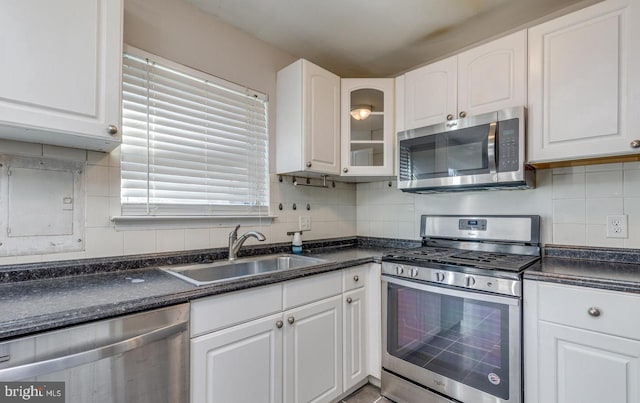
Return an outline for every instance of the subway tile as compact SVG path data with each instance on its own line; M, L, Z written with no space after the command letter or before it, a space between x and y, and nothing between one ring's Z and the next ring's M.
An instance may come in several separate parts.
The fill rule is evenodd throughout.
M112 225L110 218L110 198L103 196L89 196L85 199L87 200L86 209L86 227L111 227Z
M189 250L206 249L210 247L210 231L206 227L201 229L185 229L185 250Z
M586 222L585 207L585 199L558 199L553 201L553 220L554 224L583 224Z
M109 153L93 151L88 151L87 154L87 160L88 164L93 165L109 166L110 164L110 157Z
M585 172L592 172L613 171L618 171L622 169L623 167L623 163L610 163L608 164L599 164L589 165L585 166Z
M552 173L553 175L560 174L575 174L584 173L586 170L584 166L572 166L570 167L566 167L554 168L552 169Z
M586 244L586 224L561 224L553 223L553 239L551 243L563 245L576 245L580 246Z
M53 158L70 160L77 161L87 161L87 151L79 149L48 145L43 145L43 156Z
M123 246L124 242L124 232L118 232L111 228L85 228L85 249L87 257L94 257L117 256L123 255L124 250Z
M624 197L640 197L640 170L624 170L624 178L623 182L624 190Z
M120 167L121 165L121 149L122 148L118 147L117 148L113 150L108 154L109 156L109 166L114 167Z
M580 198L585 197L585 173L576 173L574 174L560 174L558 175L554 174L552 180L553 181L552 188L553 190L552 199Z
M123 231L124 236L123 243L125 255L138 254L152 253L156 252L156 235L154 230L144 230L140 231Z
M624 198L624 212L628 217L628 237L625 241L624 247L629 248L640 248L640 197Z
M383 231L382 236L386 238L398 238L399 233L398 222L396 221L383 221L382 226L383 224L382 229Z
M640 161L634 161L632 162L627 162L623 163L623 166L624 170L640 170Z
M603 197L608 197L623 196L623 175L621 170L615 171L593 172L587 172L586 177L586 198Z
M609 215L623 214L624 207L623 198L619 197L620 198L595 198L586 200L586 223L589 224L606 225L606 216Z
M86 171L86 190L88 196L109 196L109 167L88 165Z
M113 197L120 197L121 193L121 176L120 169L115 167L108 167L109 181L109 195Z
M177 229L173 230L156 230L156 252L160 252L181 251L185 250L185 229Z
M43 155L43 144L21 142L17 141L9 140L0 140L0 148L2 154L18 155L25 156L34 156L38 157Z

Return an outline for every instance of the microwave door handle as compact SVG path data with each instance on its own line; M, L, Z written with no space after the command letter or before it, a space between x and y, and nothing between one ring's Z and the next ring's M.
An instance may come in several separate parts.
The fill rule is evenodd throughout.
M496 167L496 132L497 122L491 122L489 126L489 132L487 138L487 151L489 170L490 174L494 174L497 172Z

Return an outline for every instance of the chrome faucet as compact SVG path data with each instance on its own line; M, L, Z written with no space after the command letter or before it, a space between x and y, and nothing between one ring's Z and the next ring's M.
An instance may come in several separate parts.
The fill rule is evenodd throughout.
M249 231L238 237L237 232L241 225L237 225L233 231L229 235L228 261L233 261L237 259L237 254L239 250L245 241L250 237L254 237L259 241L263 241L266 239L264 235L257 231Z

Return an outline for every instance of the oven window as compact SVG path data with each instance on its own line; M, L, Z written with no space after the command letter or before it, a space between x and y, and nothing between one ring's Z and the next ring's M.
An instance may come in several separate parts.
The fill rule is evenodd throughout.
M387 352L395 357L503 399L509 399L509 324L508 305L499 304L423 291L388 283L387 338Z
M487 145L488 124L464 129L426 136L422 136L411 139L400 141L400 157L401 163L400 180L424 179L489 173Z

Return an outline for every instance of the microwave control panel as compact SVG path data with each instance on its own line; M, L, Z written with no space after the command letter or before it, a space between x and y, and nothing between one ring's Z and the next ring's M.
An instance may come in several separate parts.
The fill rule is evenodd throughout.
M512 119L504 121L500 121L498 125L498 172L511 172L520 170L519 153L519 144L518 119Z

